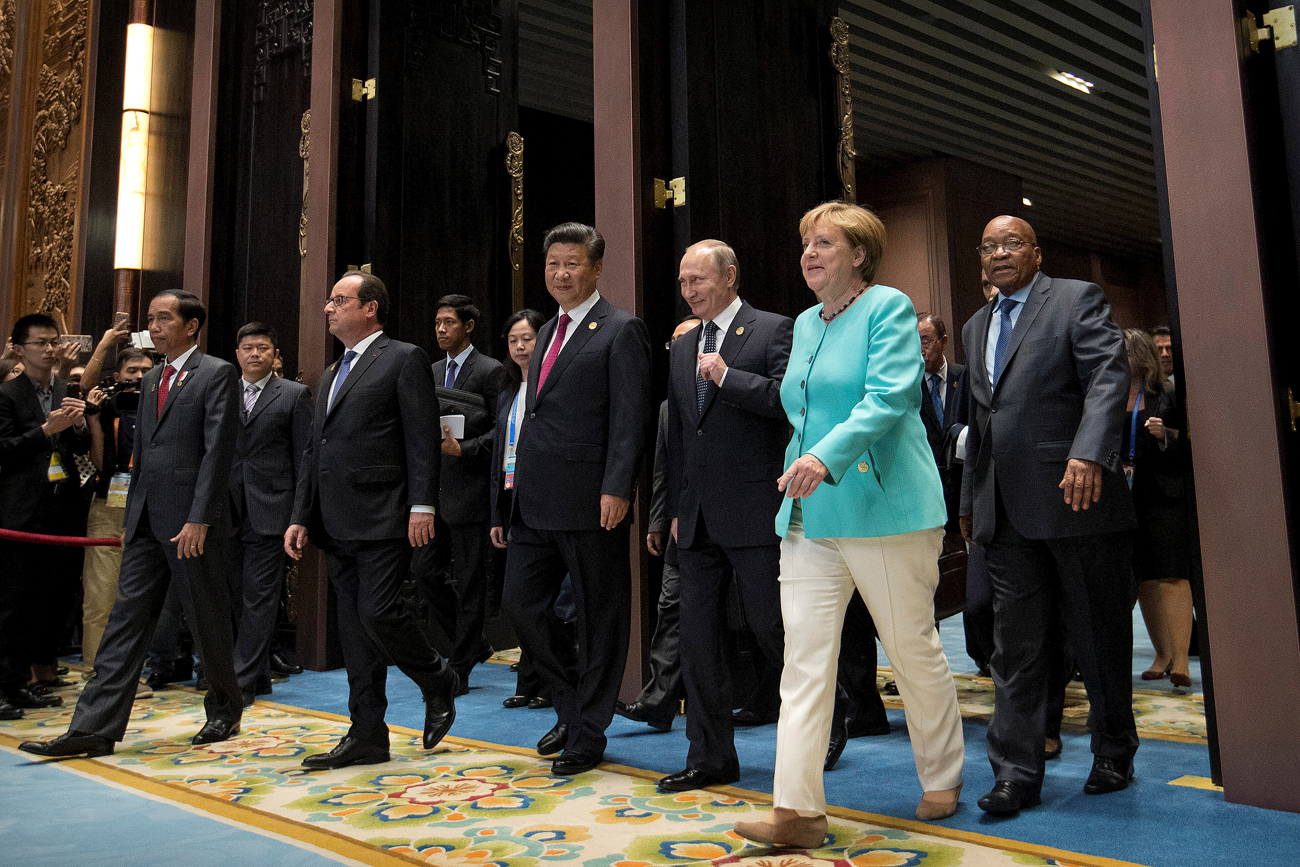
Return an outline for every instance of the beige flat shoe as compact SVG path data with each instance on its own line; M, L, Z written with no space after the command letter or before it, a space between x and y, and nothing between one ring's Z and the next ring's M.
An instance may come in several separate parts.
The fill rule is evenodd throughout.
M735 822L734 829L737 834L751 841L776 848L815 849L822 846L826 838L828 823L825 815L814 817L800 817L795 810L778 807L773 810L771 820L756 822Z
M952 789L930 792L925 792L916 809L916 818L923 821L932 821L949 818L956 813L960 796L964 783Z

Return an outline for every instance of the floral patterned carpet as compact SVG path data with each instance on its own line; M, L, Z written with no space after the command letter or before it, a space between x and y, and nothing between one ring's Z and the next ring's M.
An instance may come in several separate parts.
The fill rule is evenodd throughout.
M1116 864L1121 863L942 827L832 808L828 845L809 852L773 852L748 843L731 832L732 824L767 808L768 796L731 788L667 795L656 792L653 773L609 764L572 778L551 775L548 761L529 751L449 737L432 753L420 749L419 731L393 729L391 763L314 772L300 767L303 756L329 749L346 730L346 719L260 701L245 712L241 736L224 743L194 748L188 740L203 722L201 695L176 688L136 702L130 726L115 755L93 760L72 760L79 768L142 789L151 789L269 833L301 838L312 834L317 844L367 864L414 863L511 867L570 864L610 867L736 863L764 867L948 867L952 865ZM52 737L67 729L76 692L65 690L65 707L28 713L24 720L0 723L0 743L12 747L24 739Z

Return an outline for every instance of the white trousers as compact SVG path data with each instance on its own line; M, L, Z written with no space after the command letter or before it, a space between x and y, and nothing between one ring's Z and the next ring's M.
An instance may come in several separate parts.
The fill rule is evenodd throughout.
M933 598L939 579L937 563L944 533L942 527L885 537L805 539L802 525L793 521L781 547L780 593L785 632L785 665L781 683L782 706L778 725L773 804L808 814L825 814L826 806L822 771L830 736L841 631L845 611L855 586L860 592L872 616L903 701L916 767L923 791L941 791L961 784L964 750L961 720L954 681L934 623Z

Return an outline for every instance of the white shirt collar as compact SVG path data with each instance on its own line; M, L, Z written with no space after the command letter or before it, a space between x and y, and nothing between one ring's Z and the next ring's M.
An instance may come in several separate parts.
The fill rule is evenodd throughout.
M571 325L576 325L581 323L590 311L600 299L600 294L598 290L592 293L588 298L570 310L563 310L561 307L561 312L565 313L570 317Z
M382 329L367 336L359 341L352 347L352 351L355 352L358 357L364 354L369 347L383 332Z
M259 394L274 375L273 372L268 374L260 380L254 383L250 383L243 377L244 389L246 392L248 384L254 386Z
M711 320L717 328L719 336L725 335L728 331L732 322L740 309L742 302L738 295L733 301L716 316ZM701 328L701 340L703 340L703 328Z
M197 348L197 343L179 356L173 361L168 361L164 360L164 368L168 365L172 366L177 373L182 370L189 357Z
M947 377L948 364L945 357L942 365L940 369L937 373L940 377L940 381L946 385ZM928 381L936 374L926 373L925 376Z

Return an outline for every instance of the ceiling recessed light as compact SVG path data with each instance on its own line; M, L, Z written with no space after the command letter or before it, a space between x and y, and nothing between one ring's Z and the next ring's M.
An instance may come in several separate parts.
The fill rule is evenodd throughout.
M1080 91L1086 93L1090 93L1091 89L1095 86L1093 82L1086 80L1081 77L1068 72L1053 71L1048 71L1049 77Z
M1027 197L1022 197L1022 204L1027 207L1033 206L1033 202Z

